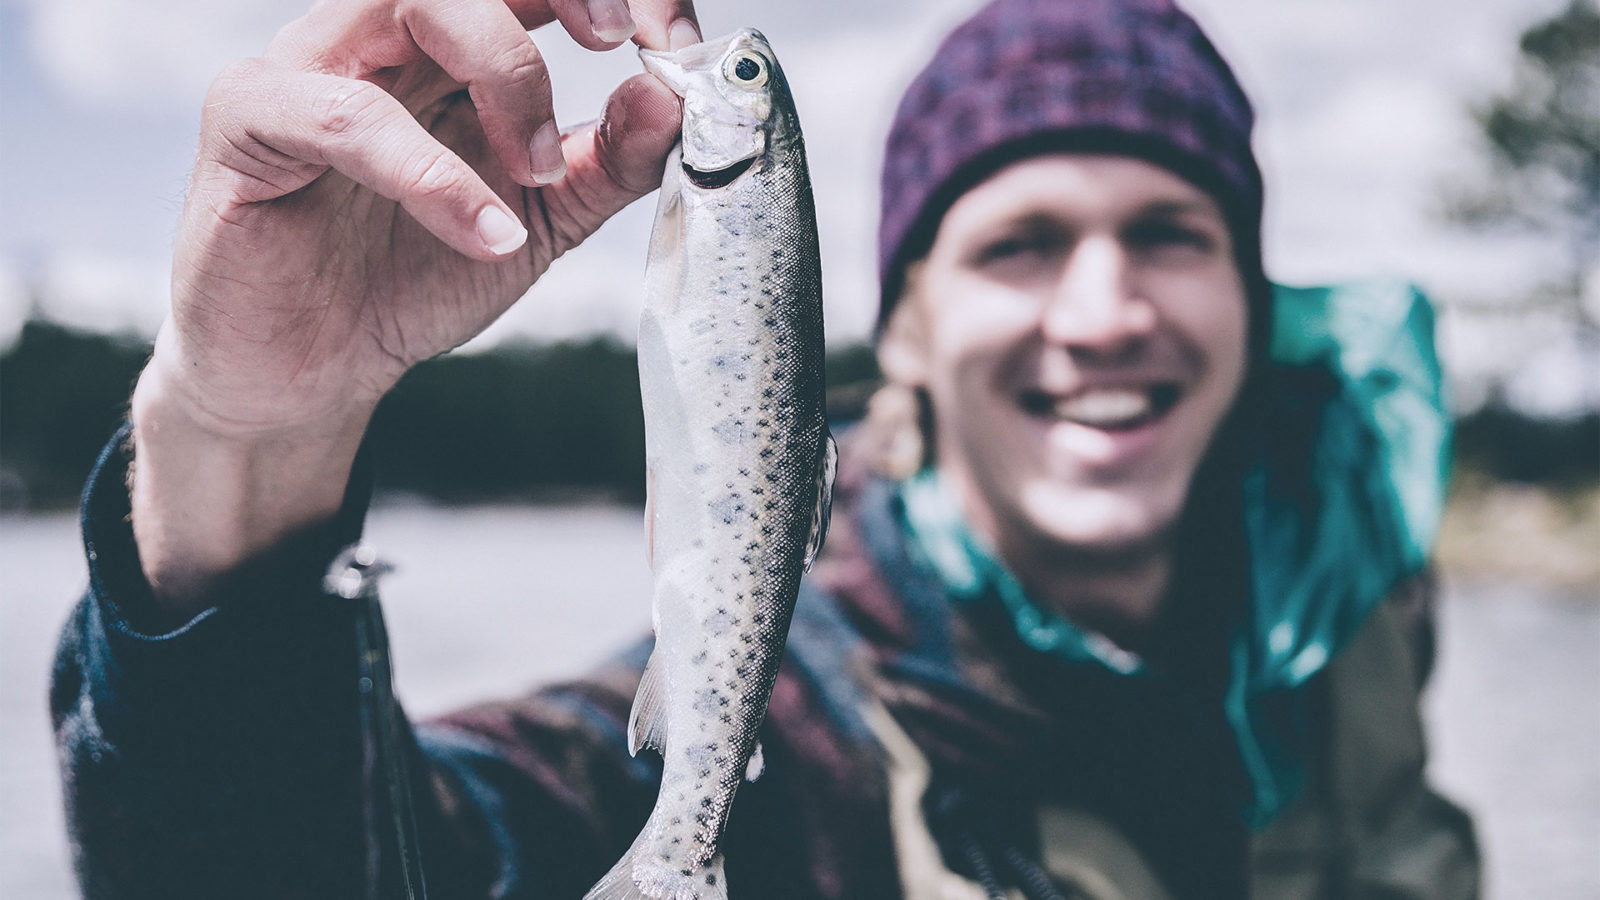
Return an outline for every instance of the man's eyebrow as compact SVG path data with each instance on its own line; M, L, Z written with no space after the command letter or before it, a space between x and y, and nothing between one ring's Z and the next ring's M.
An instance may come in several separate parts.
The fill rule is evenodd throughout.
M1175 218L1193 215L1200 215L1221 217L1221 212L1213 202L1205 199L1169 200L1155 200L1137 210L1136 217L1167 218Z
M1007 215L995 223L995 231L1005 232L1019 229L1060 231L1064 227L1060 218L1049 210L1035 206L1030 206Z

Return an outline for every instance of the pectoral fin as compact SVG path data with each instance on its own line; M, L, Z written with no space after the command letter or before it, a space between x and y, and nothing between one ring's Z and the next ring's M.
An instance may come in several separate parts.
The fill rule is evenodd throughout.
M656 663L657 654L653 650L643 673L642 679L631 711L627 730L630 754L635 756L642 747L651 747L659 751L665 751L667 735L667 693L664 679L661 674L662 666Z
M816 487L817 491L810 532L804 559L804 567L808 572L824 544L830 521L832 492L837 470L838 456L837 447L830 431L824 425L822 445L817 464Z
M654 469L647 466L646 473L646 494L644 508L644 522L646 541L646 551L647 565L654 569L655 535L654 530L655 523L654 510Z
M763 773L765 768L764 756L761 743L757 741L754 746L752 754L747 763L745 774L745 781L755 782Z

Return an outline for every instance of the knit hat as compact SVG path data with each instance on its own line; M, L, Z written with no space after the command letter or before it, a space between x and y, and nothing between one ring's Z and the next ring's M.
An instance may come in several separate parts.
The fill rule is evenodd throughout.
M1250 299L1253 353L1260 353L1267 335L1269 292L1260 262L1261 176L1250 146L1253 111L1234 75L1194 21L1169 0L994 0L952 32L904 95L889 135L881 185L879 328L900 294L906 265L928 252L943 214L960 195L1011 161L1046 152L1106 153L1142 158L1171 170L1214 197L1227 218Z

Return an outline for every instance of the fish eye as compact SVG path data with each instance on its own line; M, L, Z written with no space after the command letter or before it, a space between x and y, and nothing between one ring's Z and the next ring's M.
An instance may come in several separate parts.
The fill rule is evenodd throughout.
M730 55L725 67L727 75L730 79L746 87L760 87L766 83L768 76L768 68L766 62L760 55L750 51L743 51Z

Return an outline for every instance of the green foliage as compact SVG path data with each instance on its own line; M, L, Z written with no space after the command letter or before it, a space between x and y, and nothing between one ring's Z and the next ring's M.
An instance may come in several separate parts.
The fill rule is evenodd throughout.
M1503 405L1491 404L1455 422L1455 466L1464 473L1475 473L1495 482L1537 483L1572 488L1600 484L1600 413L1593 412L1569 419L1540 419L1524 416Z
M1448 211L1450 218L1471 227L1507 228L1548 238L1564 246L1568 264L1540 292L1571 315L1578 326L1593 332L1600 326L1581 302L1595 254L1600 251L1600 8L1594 0L1572 0L1563 11L1528 28L1522 35L1511 90L1478 106L1473 112L1480 126L1489 172L1483 183L1456 194Z
M580 343L510 347L483 354L448 355L417 366L379 405L369 432L379 489L420 492L439 499L460 501L584 494L639 501L643 491L643 426L636 360L632 347L601 339ZM0 467L4 506L61 507L73 504L97 453L125 416L133 383L149 352L146 343L83 333L46 323L28 322L16 344L0 358ZM871 348L844 347L829 358L830 403L836 416L851 418L877 377Z
M560 488L610 491L634 500L643 496L643 423L634 351L609 340L586 343L508 349L487 354L446 356L424 363L409 373L381 404L370 429L379 486L420 491L444 498L472 499L494 494L530 494Z
M131 388L150 350L147 343L130 339L84 333L45 322L28 321L13 348L0 357L0 471L4 471L4 505L67 506L75 501L83 485L83 480L106 441L126 415Z

